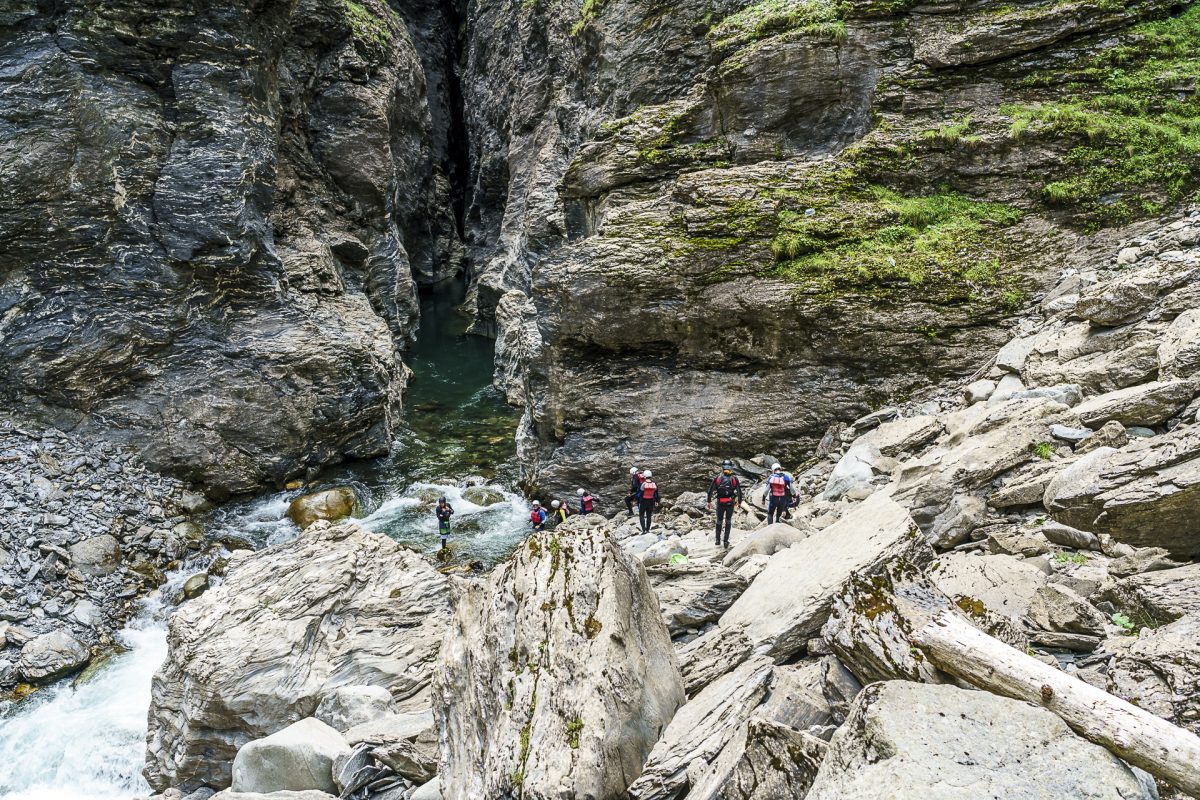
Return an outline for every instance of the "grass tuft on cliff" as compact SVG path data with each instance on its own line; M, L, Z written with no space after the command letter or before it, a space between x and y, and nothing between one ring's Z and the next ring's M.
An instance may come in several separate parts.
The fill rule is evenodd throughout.
M777 215L778 232L771 245L776 262L773 274L825 293L860 291L879 293L899 289L920 289L934 302L960 302L996 296L1004 306L1013 307L1021 301L1020 289L1006 280L999 252L994 249L999 231L1021 220L1021 211L1002 204L977 201L950 191L921 196L906 196L882 186L867 186L865 190L844 193L802 210L781 210Z
M1043 74L1027 81L1030 88L1064 86L1063 100L1001 108L1013 119L1009 134L1017 140L1068 139L1074 143L1066 155L1066 174L1043 185L1043 199L1050 204L1076 210L1091 227L1123 223L1135 218L1160 213L1168 206L1186 198L1200 183L1196 178L1200 164L1200 104L1196 88L1200 75L1200 8L1197 4L1176 17L1142 23L1132 28L1130 37L1123 44L1101 50L1080 67L1065 74Z
M826 31L834 38L845 38L844 24L840 22L843 11L843 4L829 0L762 0L725 18L710 30L709 37L720 47L743 45L775 34L797 30Z
M373 43L386 49L391 43L393 34L387 23L364 5L356 0L341 0L346 19L350 26L354 38L369 44Z

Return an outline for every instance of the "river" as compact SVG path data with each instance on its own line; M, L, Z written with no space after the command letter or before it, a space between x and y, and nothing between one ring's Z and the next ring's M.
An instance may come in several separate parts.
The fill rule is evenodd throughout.
M363 503L362 525L431 554L440 547L431 503L444 494L456 509L451 550L454 562L482 561L489 566L506 556L525 534L529 507L516 489L515 416L492 387L493 342L465 334L467 320L455 311L464 291L460 283L441 291L422 296L421 331L404 359L415 374L406 397L406 415L390 455L378 460L341 465L324 471L313 485L229 504L214 511L205 525L210 534L232 533L261 547L287 541L299 532L284 515L289 501L302 492L339 485L353 485ZM125 650L79 679L69 680L38 692L21 703L0 703L0 799L8 800L124 800L150 791L141 776L151 677L166 656L166 622L173 598L185 578L205 565L196 560L170 575L167 584L143 600L138 612L119 638Z

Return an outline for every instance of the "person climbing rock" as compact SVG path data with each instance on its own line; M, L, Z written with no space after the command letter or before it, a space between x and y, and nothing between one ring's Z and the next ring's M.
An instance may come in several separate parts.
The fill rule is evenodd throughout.
M732 514L735 509L740 509L742 501L742 490L737 477L733 475L733 463L728 459L723 462L721 473L714 477L707 494L707 508L712 511L714 495L717 501L715 537L717 546L728 548L732 522ZM725 527L722 537L722 523Z
M439 499L435 512L438 522L439 535L441 540L441 549L444 550L447 548L450 531L450 518L455 512L448 502L446 497L442 495Z
M595 500L591 494L583 488L579 488L576 493L580 499L579 513L583 515L594 513L595 509Z
M784 514L790 506L791 501L794 491L791 476L784 472L780 464L776 463L772 467L772 473L767 481L768 523L781 522Z
M643 478L643 476L636 466L630 468L630 488L625 499L628 514L633 515L633 504L639 500Z
M556 499L552 501L551 505L552 509L549 524L552 529L568 519L571 513L569 507L565 504Z
M533 531L541 531L545 530L547 518L547 514L541 506L540 501L534 500L531 505L531 509L530 518Z
M651 529L653 514L659 504L659 494L658 487L652 479L652 470L645 470L641 475L642 481L639 488L638 499L639 515L642 531L647 534Z

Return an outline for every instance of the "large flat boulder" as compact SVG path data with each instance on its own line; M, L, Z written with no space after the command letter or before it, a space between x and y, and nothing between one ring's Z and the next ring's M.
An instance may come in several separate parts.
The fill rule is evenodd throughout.
M414 697L429 686L449 611L448 580L418 553L356 526L316 522L295 540L254 553L240 551L232 558L225 582L186 604L170 618L167 659L153 678L145 775L153 788L223 788L231 782L231 764L239 748L313 714L322 700L340 686L380 686L398 700Z
M32 683L44 683L67 675L84 667L90 659L90 652L84 644L63 630L56 630L32 638L22 646L20 657L16 665L16 673L25 681Z
M1018 618L1027 614L1037 592L1046 584L1047 574L1030 562L1002 555L975 555L967 553L950 553L939 558L937 566L929 574L935 586L968 613L975 614L987 612Z
M1058 716L1047 710L986 692L960 689L951 685L894 681L869 685L857 697L848 720L834 736L805 800L892 800L906 796L926 800L978 800L983 797L1010 800L1150 800L1156 795L1141 786L1130 768L1107 750L1077 737Z
M534 534L485 581L463 586L456 598L434 689L434 711L440 736L440 776L443 796L448 800L490 797L556 798L565 797L618 797L640 772L648 754L684 700L683 682L659 604L642 565L601 530L573 530L568 535Z
M1134 442L1118 450L1101 448L1080 458L1049 483L1044 496L1045 506L1058 522L1086 531L1109 534L1118 541L1140 547L1162 547L1180 558L1200 558L1200 528L1194 523L1200 512L1200 426L1183 425L1163 435Z
M1083 423L1090 426L1098 426L1115 420L1125 426L1154 426L1164 422L1177 414L1195 394L1195 384L1190 380L1158 381L1117 390L1094 397L1075 407L1075 411Z
M835 594L852 573L873 574L891 561L903 558L918 566L932 562L933 554L906 510L885 494L877 492L847 512L838 522L773 556L765 569L720 619L720 628L705 636L722 635L724 630L740 628L755 647L765 647L768 653L780 660L798 651L824 625Z

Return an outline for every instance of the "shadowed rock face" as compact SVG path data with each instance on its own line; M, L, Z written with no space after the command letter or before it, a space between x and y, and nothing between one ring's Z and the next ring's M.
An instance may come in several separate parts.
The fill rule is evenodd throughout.
M0 181L0 394L6 402L61 424L84 424L138 445L150 465L202 483L215 495L244 491L324 462L385 451L406 378L397 348L416 323L414 272L428 284L457 270L459 246L449 201L446 136L435 137L419 43L438 42L446 15L426 8L412 37L399 16L382 3L242 2L215 4L110 0L99 4L19 2L0 16ZM429 92L440 123L445 115L444 79Z

